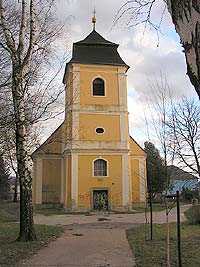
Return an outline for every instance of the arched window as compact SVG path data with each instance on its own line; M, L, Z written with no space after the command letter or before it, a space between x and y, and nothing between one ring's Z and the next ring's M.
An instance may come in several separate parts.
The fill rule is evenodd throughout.
M93 82L93 96L105 96L105 89L104 80L100 78L96 78Z
M94 161L94 176L107 176L107 161L102 159L98 159Z

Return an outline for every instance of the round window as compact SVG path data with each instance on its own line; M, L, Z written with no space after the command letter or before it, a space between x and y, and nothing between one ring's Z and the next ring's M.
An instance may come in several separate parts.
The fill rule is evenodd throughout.
M97 128L96 129L96 133L99 134L103 134L104 132L104 128L99 127Z

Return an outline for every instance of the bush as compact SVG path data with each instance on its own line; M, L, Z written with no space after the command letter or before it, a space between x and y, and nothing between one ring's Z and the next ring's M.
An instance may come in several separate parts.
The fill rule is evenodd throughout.
M200 205L195 205L197 206L194 206L189 209L185 212L185 215L190 224L200 224Z
M191 201L195 196L195 190L192 190L186 187L183 187L181 193L181 197L183 201L187 201L191 202Z

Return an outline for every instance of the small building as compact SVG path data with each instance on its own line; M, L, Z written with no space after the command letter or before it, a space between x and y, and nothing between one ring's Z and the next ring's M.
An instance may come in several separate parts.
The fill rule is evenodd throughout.
M71 60L67 63L63 80L65 87L65 118L62 124L33 154L34 166L33 189L33 204L38 207L53 204L58 204L71 211L108 210L118 210L131 209L133 203L144 203L146 199L146 155L144 151L129 134L126 78L128 67L117 51L118 45L103 38L95 29L94 23L94 29L85 39L73 44L73 52Z
M190 173L183 170L176 166L172 165L171 165L167 167L167 170L169 177L171 185L171 188L170 193L175 194L177 190L178 191L182 192L183 187L188 189L193 190L197 189L198 185L198 177L195 176Z

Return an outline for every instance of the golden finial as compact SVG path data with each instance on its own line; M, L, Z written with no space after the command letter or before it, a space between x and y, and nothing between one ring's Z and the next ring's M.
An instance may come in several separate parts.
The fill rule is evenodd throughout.
M96 11L94 7L93 13L94 15L92 19L93 26L93 30L95 30L96 16Z

